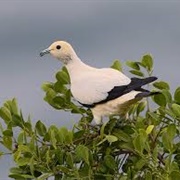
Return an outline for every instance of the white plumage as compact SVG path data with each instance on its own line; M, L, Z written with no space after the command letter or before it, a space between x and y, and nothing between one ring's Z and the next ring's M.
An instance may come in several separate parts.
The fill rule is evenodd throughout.
M126 114L127 110L131 104L139 100L152 94L148 91L141 88L141 86L149 83L157 79L156 77L152 77L144 79L133 78L131 79L126 76L121 72L111 68L102 68L100 69L92 67L82 62L76 54L72 47L69 43L62 41L58 41L53 43L50 47L41 52L40 55L42 56L45 54L49 53L59 60L61 60L65 65L67 69L70 76L71 86L71 91L73 96L78 102L87 107L91 108L94 118L94 119L97 124L101 123L102 117L112 115L118 114L123 116Z

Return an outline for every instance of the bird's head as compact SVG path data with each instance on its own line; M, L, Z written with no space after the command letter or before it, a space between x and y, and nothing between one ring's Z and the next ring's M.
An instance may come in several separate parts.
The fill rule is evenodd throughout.
M50 54L57 59L61 61L65 64L68 64L76 55L76 54L71 45L68 43L64 41L57 41L53 43L48 47L48 48L40 52L40 56L44 56L46 54Z

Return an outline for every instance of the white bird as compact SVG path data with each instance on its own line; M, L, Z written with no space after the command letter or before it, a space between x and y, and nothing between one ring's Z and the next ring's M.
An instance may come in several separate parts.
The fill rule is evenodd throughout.
M82 62L70 44L64 41L56 41L50 45L47 49L43 50L40 54L40 56L50 53L54 57L63 62L67 69L70 76L71 92L74 98L82 105L91 109L96 124L100 124L104 116L116 115L125 116L130 106L134 103L140 100L145 97L155 94L151 92L140 87L156 80L156 77L150 77L142 79L136 78L129 78L119 71L111 68L103 68L99 69L88 65Z

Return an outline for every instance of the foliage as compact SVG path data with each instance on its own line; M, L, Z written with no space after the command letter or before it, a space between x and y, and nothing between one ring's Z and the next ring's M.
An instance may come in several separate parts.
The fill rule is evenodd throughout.
M169 84L163 81L158 81L153 84L154 90L158 90L163 93L156 95L151 99L139 102L131 107L129 111L129 117L125 120L118 116L110 117L109 121L101 126L94 126L90 124L93 118L90 111L77 104L73 99L69 90L69 77L66 68L64 67L56 75L56 83L51 82L45 83L42 87L46 94L44 100L57 110L63 110L82 115L80 121L70 130L65 127L57 127L53 125L46 127L44 123L40 120L33 124L29 118L25 119L22 114L18 109L16 99L6 101L0 109L0 115L1 119L0 128L0 143L8 150L5 152L0 152L0 156L4 156L8 154L12 155L16 166L10 169L9 177L19 180L32 179L42 180L47 179L52 176L55 180L62 179L66 179L70 180L77 179L89 180L93 179L104 180L118 179L125 180L133 179L158 180L180 180L180 139L179 135L180 129L180 87L176 89L173 95L171 94ZM153 58L149 55L144 55L140 61L127 61L127 66L130 67L130 72L135 75L142 77L152 75L153 69ZM121 62L115 61L112 67L121 71Z

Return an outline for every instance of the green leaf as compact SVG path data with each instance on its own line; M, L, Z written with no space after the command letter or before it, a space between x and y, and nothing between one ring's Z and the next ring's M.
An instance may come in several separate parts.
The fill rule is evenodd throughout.
M34 175L35 168L34 167L35 163L34 158L34 156L32 156L29 162L29 166L31 174Z
M165 148L166 149L170 152L172 153L175 149L174 148L173 144L173 140L175 136L176 132L176 126L174 124L170 124L167 128L167 130L163 133L162 138L162 142Z
M35 128L37 132L40 136L46 136L44 135L48 132L47 131L46 127L40 120L36 123Z
M153 86L161 90L163 89L170 90L169 84L164 81L158 81L160 82L155 82L154 81Z
M65 156L65 151L62 149L57 148L55 151L56 158L59 164L62 165L64 162L66 155ZM67 153L69 153L68 151Z
M149 125L146 129L146 133L149 135L152 131L154 127L154 125Z
M140 152L141 154L143 149L141 143L141 138L139 134L138 136L134 138L133 143L134 146L136 151Z
M132 74L142 77L144 77L144 76L143 72L136 70L130 70L129 72Z
M153 65L153 60L150 54L146 54L148 55L144 55L142 58L142 59L141 63L149 70L147 71L152 71Z
M180 87L178 87L175 92L174 95L174 99L176 102L176 103L180 104Z
M73 132L71 131L67 131L69 130L65 127L61 127L58 132L58 135L56 139L58 140L58 142L67 144L71 144L73 140Z
M164 89L163 88L162 93L165 97L167 103L171 103L172 102L172 98L171 94L169 90Z
M18 109L17 100L14 98L13 97L12 104L11 105L13 114L18 114Z
M126 142L130 142L131 140L130 136L128 135L130 134L128 134L123 131L119 129L115 129L114 131L113 129L113 135L118 138L118 139L123 141Z
M135 167L137 170L141 170L143 167L147 162L145 159L142 158L136 162Z
M166 106L167 102L166 101L166 96L165 98L164 94L157 94L153 96L153 98L154 102L160 106Z
M175 124L170 124L167 129L168 138L170 141L174 141L173 140L176 134L176 128Z
M52 125L51 125L48 131L48 133L50 136L50 141L55 149L57 148L56 145L57 141L56 137L58 133L58 130L56 126Z
M49 89L46 94L46 97L49 102L51 102L52 99L55 98L57 93L52 89Z
M27 152L32 153L31 149L26 145L20 145L19 144L18 149L21 153L23 153Z
M118 139L116 136L112 135L106 135L106 138L107 140L110 144L119 140Z
M34 180L34 176L26 174L10 174L9 177L17 180L21 180L32 179L33 178Z
M24 144L24 131L21 131L18 136L17 141L19 145Z
M8 136L12 137L13 135L13 131L9 129L5 130L4 129L3 134L4 136Z
M112 169L118 168L117 167L114 157L110 155L106 155L104 158L105 165L109 168Z
M126 61L126 65L136 70L140 70L140 68L137 62L130 61Z
M145 147L145 145L147 138L147 134L145 130L144 129L140 129L139 132L139 134L134 138L133 143L134 146L136 151L140 153L141 155Z
M137 116L144 110L147 104L147 102L145 101L143 101L139 103L137 107L137 111L136 109L137 113Z
M122 67L120 61L119 60L115 60L112 65L111 68L121 71L122 71Z
M71 168L73 168L74 164L73 157L72 153L68 152L66 154L66 161L67 165Z
M152 175L153 174L149 171L146 171L145 176L145 180L153 180Z
M152 112L148 112L148 115L153 119L158 122L159 121L159 117L156 113Z
M8 136L3 136L3 145L10 150L12 150L12 145L13 141L12 143L12 137Z
M175 104L172 104L171 108L172 106L172 110L177 117L180 117L180 105L173 103Z
M55 96L57 97L53 98L53 103L54 103L60 108L64 108L65 101L64 97L60 96Z
M45 93L47 91L50 89L53 89L53 83L49 82L45 82L47 83L43 83L41 87L43 91L44 89Z
M14 160L16 163L21 156L21 152L18 150L17 149L13 155Z
M66 167L61 165L57 165L56 168L57 170L66 174L69 174L70 173L70 169ZM66 180L66 179L67 178L63 179ZM75 170L75 172L76 172L76 171Z
M103 138L105 134L104 133L105 128L108 123L109 122L105 122L105 124L104 122L100 129L100 134L101 138Z
M30 160L30 158L22 157L20 158L15 162L20 166L23 166L29 164Z
M63 84L69 84L69 78L68 74L64 71L59 71L56 75L56 79Z
M178 171L172 171L170 175L171 180L180 180L180 172Z
M86 146L82 145L78 145L75 151L75 153L78 159L79 158L83 160L89 165L89 150Z
M10 168L10 173L15 174L22 174L23 170L21 168L17 167L14 167Z
M35 180L46 180L50 177L53 176L53 173L44 173Z
M31 138L31 139L28 146L31 151L32 152L36 150L37 148L38 147L34 144L36 143L37 145L37 142L36 138L37 138L34 134ZM44 139L43 138L43 140L44 140Z
M21 116L17 115L13 115L12 119L13 127L17 127L17 126L21 128L23 128L24 124L24 121Z
M66 138L69 134L68 129L65 127L61 127L59 130L59 132L61 137L60 138L60 142L66 142ZM62 139L62 140L61 141L61 139Z
M8 122L12 120L12 117L10 112L8 108L6 107L1 107L0 110L0 116L4 121L7 125L8 123Z

